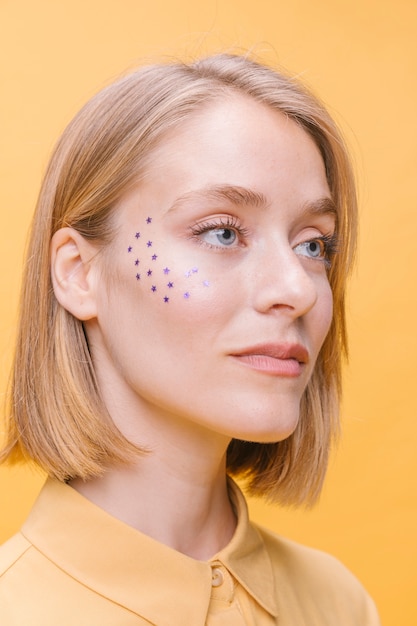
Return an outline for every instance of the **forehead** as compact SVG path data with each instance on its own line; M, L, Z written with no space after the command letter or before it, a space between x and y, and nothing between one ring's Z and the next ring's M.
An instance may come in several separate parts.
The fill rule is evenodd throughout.
M305 193L307 202L317 197L330 196L323 159L313 138L297 123L281 112L245 96L229 94L205 105L167 133L150 154L145 169L145 181L158 180L161 187L169 176L174 186L182 185L182 194L196 189L226 185L252 189L263 193L266 186L272 194L284 194L289 197Z

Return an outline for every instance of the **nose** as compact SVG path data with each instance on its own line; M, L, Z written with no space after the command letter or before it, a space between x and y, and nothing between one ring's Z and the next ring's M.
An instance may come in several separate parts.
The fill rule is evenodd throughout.
M278 309L283 311L293 318L301 317L314 307L317 301L319 292L318 288L319 280L324 279L314 267L309 269L307 263L312 263L316 261L303 261L294 251L288 243L282 245L275 243L272 253L270 248L259 256L256 264L254 286L254 305L256 310L263 313Z

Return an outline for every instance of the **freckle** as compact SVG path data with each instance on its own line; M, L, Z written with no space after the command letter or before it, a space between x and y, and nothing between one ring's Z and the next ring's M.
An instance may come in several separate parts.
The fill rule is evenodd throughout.
M147 247L151 247L152 245L152 241L149 240L147 243Z
M146 222L148 224L152 222L152 218L151 217L147 217Z
M167 284L168 288L172 288L174 287L174 283L172 282L170 282Z
M127 250L129 254L132 250L132 246L129 246Z
M135 262L135 266L138 266L139 264L139 259L136 259Z
M157 290L156 286L154 285L152 285L151 290L152 292L156 292Z
M136 275L136 279L139 280L140 280L140 275L138 272Z
M148 269L147 274L149 276L153 275L152 274L152 270L150 269Z
M140 238L140 232L136 232L135 236L137 240L138 239Z
M187 299L189 299L190 295L190 294L189 292L185 292L184 294L184 298Z
M155 254L152 255L152 260L155 261L157 259L157 255Z
M169 297L165 296L164 298L164 302L169 302Z

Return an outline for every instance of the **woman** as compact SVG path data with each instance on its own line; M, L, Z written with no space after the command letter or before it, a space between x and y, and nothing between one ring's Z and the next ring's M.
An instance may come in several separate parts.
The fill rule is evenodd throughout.
M230 476L241 476L250 492L285 504L313 503L320 492L331 442L336 435L341 356L345 348L344 290L355 240L355 190L347 155L337 129L319 102L294 81L242 56L220 55L189 65L177 64L146 67L108 87L91 100L68 126L54 152L43 184L33 225L23 291L21 322L15 361L9 438L2 458L31 458L50 476L24 527L0 551L0 611L2 625L98 624L215 625L251 624L373 626L379 622L372 602L352 575L332 558L282 539L249 523L244 498Z

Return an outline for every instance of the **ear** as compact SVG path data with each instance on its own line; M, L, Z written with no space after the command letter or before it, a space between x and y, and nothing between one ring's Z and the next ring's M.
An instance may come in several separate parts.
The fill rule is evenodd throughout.
M98 249L75 230L68 226L57 231L52 237L50 253L51 263L51 275L54 292L59 303L75 317L82 321L89 320L96 317L97 313L96 300L96 285L98 268L94 258Z

